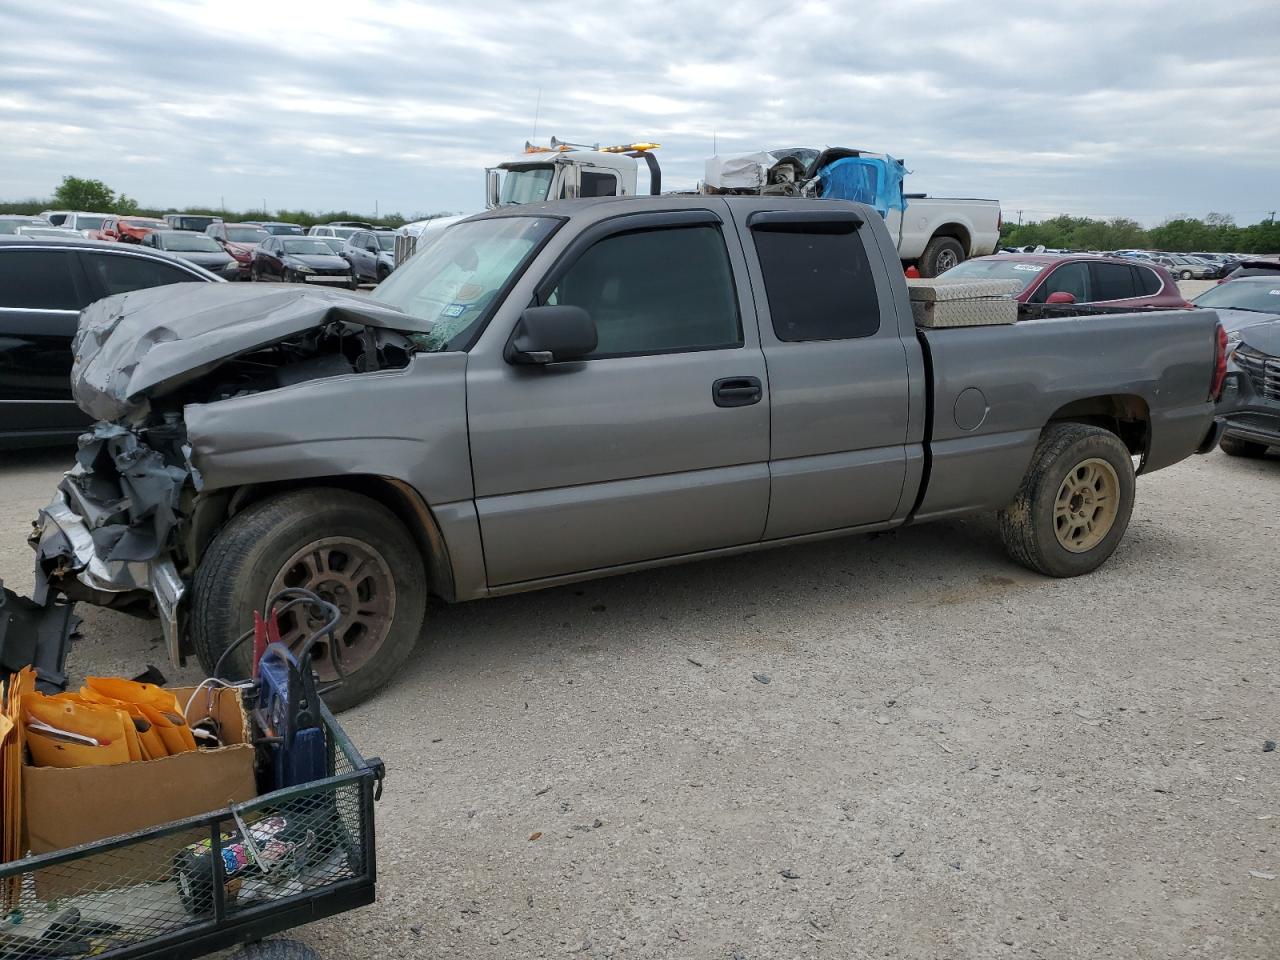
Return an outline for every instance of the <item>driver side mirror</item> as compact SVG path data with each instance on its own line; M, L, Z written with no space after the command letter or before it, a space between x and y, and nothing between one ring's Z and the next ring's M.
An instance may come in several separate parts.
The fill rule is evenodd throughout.
M1074 304L1076 300L1073 294L1065 291L1057 291L1049 295L1046 300L1046 304Z
M486 209L493 209L499 206L500 198L500 174L497 169L486 168Z
M596 349L598 342L596 325L587 311L580 307L565 305L527 307L521 314L505 352L505 358L509 363L539 365L582 359Z

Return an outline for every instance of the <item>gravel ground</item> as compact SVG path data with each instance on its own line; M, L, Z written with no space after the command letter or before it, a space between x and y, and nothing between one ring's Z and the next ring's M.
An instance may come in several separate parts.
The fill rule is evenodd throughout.
M1263 752L1264 740L1277 738L1277 553L1280 458L1245 462L1214 453L1141 480L1130 534L1100 573L1068 582L1043 579L1007 562L988 518L696 564L534 594L432 609L428 637L408 669L381 697L343 717L357 744L385 759L390 774L379 814L380 891L377 905L300 931L326 958L709 957L1224 957L1275 960L1279 928L1280 816L1280 752ZM7 509L0 519L0 576L19 591L31 587L26 526L55 483L66 454L11 454L0 473ZM164 666L154 623L85 607L85 639L72 654L76 672L138 671L147 660Z
M1141 480L1130 533L1100 573L1067 582L1040 578L1005 560L990 517L921 527L878 538L833 542L655 571L535 594L431 609L426 639L405 674L380 697L342 718L358 745L385 760L390 774L379 812L379 903L299 932L329 960L369 958L680 957L1179 958L1191 956L1275 959L1279 940L1280 751L1264 752L1264 741L1280 739L1275 658L1280 497L1280 457L1250 462L1212 453ZM0 577L20 592L31 589L28 526L70 458L64 451L9 454L0 468ZM73 673L135 673L152 661L177 682L197 677L166 665L156 623L85 606L85 639L72 653Z

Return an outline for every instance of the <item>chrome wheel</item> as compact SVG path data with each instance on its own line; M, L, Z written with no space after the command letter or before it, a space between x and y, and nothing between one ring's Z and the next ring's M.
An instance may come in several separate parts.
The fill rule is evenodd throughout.
M940 274L958 265L960 261L958 256L951 249L944 249L938 253L935 261L936 269L935 273Z
M1054 523L1056 538L1063 548L1074 553L1083 553L1097 546L1110 532L1119 510L1119 479L1113 466L1103 459L1091 458L1076 465L1064 478L1059 488L1054 507Z
M313 663L321 681L326 682L338 679L335 657L343 672L349 674L359 669L376 655L386 638L395 616L396 602L395 582L388 564L380 552L369 544L351 537L340 536L319 539L298 550L284 565L272 584L268 597L287 587L304 587L337 606L342 615L331 640L328 636L318 640L312 648ZM296 651L305 640L325 625L324 617L316 615L303 604L285 612L280 621L281 641Z

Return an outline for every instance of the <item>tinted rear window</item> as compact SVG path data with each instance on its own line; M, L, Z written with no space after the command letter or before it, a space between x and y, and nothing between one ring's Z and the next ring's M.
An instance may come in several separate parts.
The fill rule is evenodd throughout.
M121 293L179 282L200 281L198 277L178 267L147 257L95 252L87 256L87 267L102 283L108 295Z
M1093 285L1092 296L1095 301L1106 301L1126 299L1135 296L1135 286L1133 280L1133 268L1127 265L1099 262L1090 264L1090 268L1093 274Z
M1135 276L1135 287L1138 291L1139 295L1148 296L1158 293L1163 285L1163 281L1157 273L1152 269L1140 266L1131 267Z
M0 250L0 306L36 309L80 310L85 304L77 289L75 251L45 250Z
M773 328L778 339L789 342L851 339L870 336L879 330L880 315L873 275L858 232L840 224L810 223L752 230L764 278Z

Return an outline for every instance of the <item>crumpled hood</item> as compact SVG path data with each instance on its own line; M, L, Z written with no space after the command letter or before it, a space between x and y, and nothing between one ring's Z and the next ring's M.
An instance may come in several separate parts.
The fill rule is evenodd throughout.
M1238 330L1242 344L1271 357L1280 357L1280 320L1272 320L1245 327Z
M82 312L73 346L72 393L79 407L96 420L121 420L146 407L140 400L147 395L159 395L197 378L229 358L337 320L408 333L429 333L434 323L379 304L370 298L333 290L299 287L263 289L258 285L180 283L117 295L95 302Z

